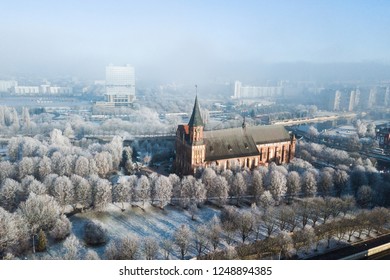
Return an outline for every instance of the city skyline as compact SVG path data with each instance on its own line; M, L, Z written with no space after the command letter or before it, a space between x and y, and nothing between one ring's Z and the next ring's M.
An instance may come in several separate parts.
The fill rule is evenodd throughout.
M287 76L299 69L313 73L311 63L346 72L367 65L379 73L384 68L389 72L390 55L387 50L390 40L387 28L390 23L388 15L390 4L384 1L257 1L199 1L193 2L165 1L116 1L115 4L101 1L66 2L56 3L45 1L32 2L19 0L3 4L0 13L0 32L3 38L0 48L1 58L0 75L10 75L17 73L40 73L48 75L72 75L99 78L104 78L104 65L130 63L137 68L140 78L182 79L190 81L221 76L242 79L258 71L257 76Z

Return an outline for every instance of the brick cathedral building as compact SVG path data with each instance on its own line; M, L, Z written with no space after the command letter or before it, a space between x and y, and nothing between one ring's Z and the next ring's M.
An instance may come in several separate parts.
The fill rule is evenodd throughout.
M176 154L175 167L177 175L185 175L194 174L197 168L203 168L208 167L214 164L224 169L239 165L242 167L254 168L261 165L268 165L271 161L278 164L287 163L294 157L295 151L295 136L291 134L282 126L273 125L248 127L243 123L243 127L211 131L204 131L204 123L202 119L197 98L196 96L195 102L190 120L187 125L179 125L176 134Z

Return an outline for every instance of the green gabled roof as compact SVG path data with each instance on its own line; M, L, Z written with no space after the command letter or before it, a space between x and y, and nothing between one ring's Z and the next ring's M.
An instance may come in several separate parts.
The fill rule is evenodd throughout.
M189 127L205 126L204 125L201 115L197 98L197 96L196 95L195 102L192 113L189 123L188 122Z

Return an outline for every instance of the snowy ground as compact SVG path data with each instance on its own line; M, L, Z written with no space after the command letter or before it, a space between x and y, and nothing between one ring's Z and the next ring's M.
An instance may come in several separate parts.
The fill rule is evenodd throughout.
M72 231L79 239L82 243L84 230L83 227L88 220L98 221L102 223L107 230L110 239L123 237L129 234L140 238L147 237L152 237L159 241L165 238L171 239L174 232L182 224L186 224L193 230L199 225L207 222L212 219L214 215L219 215L220 210L210 207L205 206L199 209L195 221L191 220L190 214L185 210L171 206L167 206L164 210L151 206L147 206L144 211L138 207L127 206L126 211L122 212L116 205L110 205L105 212L92 212L80 213L70 217L73 226ZM100 246L93 248L98 254L102 256L106 246ZM179 258L178 252L173 251L173 258ZM191 250L188 255L192 256L196 255L195 251Z

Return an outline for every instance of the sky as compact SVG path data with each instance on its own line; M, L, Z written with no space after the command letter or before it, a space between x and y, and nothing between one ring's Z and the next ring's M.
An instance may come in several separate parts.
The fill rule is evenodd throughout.
M138 77L164 80L213 78L217 77L242 78L255 72L262 76L262 69L271 69L269 65L278 65L327 64L371 64L390 65L390 1L368 0L364 1L356 0L293 0L254 1L244 0L231 1L205 0L188 1L172 0L157 1L149 0L118 0L112 1L88 0L46 1L0 0L0 75L11 75L17 73L51 75L72 75L97 79L104 79L104 68L108 63L134 65Z

